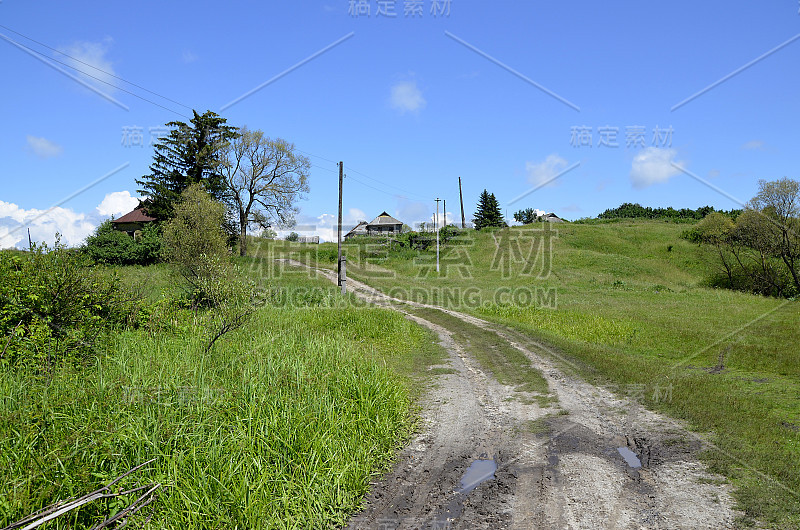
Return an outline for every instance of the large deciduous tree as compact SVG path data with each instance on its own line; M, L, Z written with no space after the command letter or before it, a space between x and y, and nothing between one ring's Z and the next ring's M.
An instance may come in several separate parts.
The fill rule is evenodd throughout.
M226 188L220 169L225 148L237 135L236 128L226 125L226 120L210 110L201 115L194 111L189 124L178 121L166 123L171 129L167 136L156 142L154 158L149 174L136 181L141 187L138 191L148 197L144 202L148 214L160 220L166 220L173 217L175 204L179 201L181 193L191 184L201 183L215 201L224 199Z
M293 226L297 209L294 203L309 191L308 179L310 170L310 159L296 153L294 145L282 139L271 139L259 130L251 131L245 127L238 131L238 136L229 143L224 150L225 163L220 167L226 189L226 199L233 209L232 215L239 235L241 256L246 254L246 232L249 227L256 226L266 229L274 226L284 228Z
M474 227L477 230L487 227L502 227L507 226L502 215L499 204L494 194L491 194L485 189L481 194L477 210L473 219Z

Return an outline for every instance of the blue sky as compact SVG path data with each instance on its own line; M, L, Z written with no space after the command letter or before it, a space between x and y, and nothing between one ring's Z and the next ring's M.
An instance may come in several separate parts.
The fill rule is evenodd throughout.
M409 224L429 220L436 196L447 200L448 218L458 220L458 176L462 177L466 215L470 219L482 189L493 192L509 215L528 206L573 219L592 216L626 201L655 206L732 208L756 194L758 179L798 178L798 141L800 38L800 17L798 1L754 2L529 2L453 0L242 2L167 2L105 3L3 0L0 5L0 60L3 66L0 177L0 247L28 245L22 226L30 226L33 239L51 241L57 229L68 244L78 244L105 218L127 212L137 196L134 180L147 173L153 152L149 141L168 120L187 120L192 108L220 112L232 125L249 127L292 142L312 159L311 193L300 204L299 224L307 231L332 237L337 204L337 160L345 162L345 221L373 218L384 209ZM228 107L235 100L317 53L315 57ZM51 59L76 67L117 86L105 85ZM351 3L369 6L369 16L351 12ZM717 85L676 109L678 104L719 81ZM422 13L406 17L404 11L419 5ZM394 7L395 17L377 13Z

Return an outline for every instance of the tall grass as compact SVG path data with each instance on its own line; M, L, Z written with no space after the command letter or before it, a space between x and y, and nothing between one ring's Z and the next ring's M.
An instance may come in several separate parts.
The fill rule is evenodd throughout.
M151 526L157 528L320 528L339 525L359 506L371 477L389 465L397 447L409 433L413 420L410 397L412 367L439 359L430 334L392 311L361 307L267 306L258 310L251 321L203 354L203 339L194 326L174 326L167 332L126 331L116 336L110 349L97 355L96 365L86 369L62 368L42 376L21 370L0 372L0 527L48 504L93 490L138 464L155 457L156 461L130 479L164 484ZM84 528L122 507L117 504L100 502L88 506L53 526L59 528ZM298 283L326 290L328 285L310 280ZM147 278L146 269L132 269L133 276ZM184 311L179 317L191 324L192 314ZM286 289L293 283L285 277L280 281ZM165 282L153 278L159 289Z

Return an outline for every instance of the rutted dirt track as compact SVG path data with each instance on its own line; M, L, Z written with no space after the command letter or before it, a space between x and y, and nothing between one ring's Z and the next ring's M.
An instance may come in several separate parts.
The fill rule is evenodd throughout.
M718 476L710 475L696 457L701 442L675 421L642 408L610 392L563 373L551 359L558 355L522 336L462 313L442 310L468 323L492 331L524 353L544 376L555 399L546 405L496 381L461 345L459 338L444 328L407 312L408 317L434 331L449 354L447 373L435 376L435 383L422 401L424 428L401 454L394 470L372 486L364 511L352 518L350 529L483 528L732 528L735 515L728 485ZM348 290L372 302L406 312L393 300L364 284L348 279ZM465 484L461 479L474 460L494 459L497 466L493 479L489 473ZM336 274L321 268L318 272L335 282ZM631 467L622 452L634 456Z

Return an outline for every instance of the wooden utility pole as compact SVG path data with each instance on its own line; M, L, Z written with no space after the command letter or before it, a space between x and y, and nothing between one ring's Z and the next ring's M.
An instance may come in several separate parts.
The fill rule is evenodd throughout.
M444 221L443 223L443 227L446 227L447 225L447 215L446 204L446 200L443 200L443 217Z
M466 228L465 227L465 219L463 203L463 199L461 181L461 177L459 177L459 195L460 199L461 211L462 229Z
M343 181L343 162L339 161L339 190L338 213L338 221L337 234L338 248L337 273L338 285L342 286L342 250L341 246L342 218L342 203Z
M438 219L439 203L441 199L436 198L436 215L435 220L436 242L436 268L437 274L440 270L439 255L439 240Z
M30 232L30 228L27 228L28 237L29 241L29 251L32 251L32 241Z

